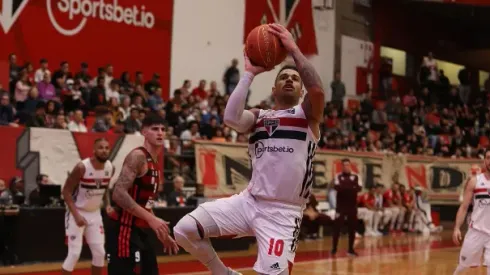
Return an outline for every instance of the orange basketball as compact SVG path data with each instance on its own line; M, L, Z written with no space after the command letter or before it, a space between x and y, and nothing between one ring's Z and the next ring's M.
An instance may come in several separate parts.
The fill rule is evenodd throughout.
M248 34L246 42L246 53L253 65L260 66L265 68L270 69L283 62L287 55L287 51L286 50L279 39L274 35L268 31L269 26L265 24L256 27Z

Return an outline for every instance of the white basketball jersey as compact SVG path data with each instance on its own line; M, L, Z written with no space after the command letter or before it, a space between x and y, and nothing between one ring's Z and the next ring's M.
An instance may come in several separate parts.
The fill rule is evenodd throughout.
M91 165L90 157L81 161L85 167L85 172L81 179L77 189L74 191L73 198L75 202L75 206L79 209L90 212L99 210L102 205L104 195L109 186L113 171L113 167L110 161L106 161L103 170L97 170Z
M301 106L298 105L290 109L284 110L260 110L255 127L249 139L249 154L252 165L252 175L248 190L254 197L286 203L300 206L304 206L308 199L313 181L313 171L312 162L318 141L313 135Z
M476 176L476 185L473 191L474 194L473 199L473 210L471 214L470 228L472 228L490 235L490 197L490 180L486 178L485 173L481 173Z

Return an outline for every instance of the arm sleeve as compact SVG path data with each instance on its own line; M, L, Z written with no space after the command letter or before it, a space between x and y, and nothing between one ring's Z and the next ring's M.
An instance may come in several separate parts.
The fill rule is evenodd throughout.
M248 72L245 72L234 90L231 95L226 106L224 116L224 120L226 124L238 132L242 133L246 132L255 124L256 118L254 114L250 111L244 110L249 88L252 82L254 75Z

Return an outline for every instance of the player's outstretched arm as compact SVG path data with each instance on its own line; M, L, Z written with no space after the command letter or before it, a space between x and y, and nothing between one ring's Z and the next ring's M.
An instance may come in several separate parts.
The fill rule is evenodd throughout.
M82 226L86 224L83 218L79 213L76 207L72 196L80 181L85 172L85 166L80 162L75 166L65 182L62 190L63 198L70 212L73 216L78 226Z
M243 133L248 132L254 125L258 116L258 110L254 109L249 110L245 110L246 99L249 91L249 88L255 76L265 71L265 69L261 67L253 66L248 57L244 53L245 67L245 72L232 93L227 103L224 114L224 120L226 124L238 132Z
M322 122L325 102L325 98L323 86L321 79L314 67L304 55L296 44L291 33L283 26L275 23L270 25L269 31L277 36L281 41L284 46L292 56L294 60L304 85L308 93L305 96L302 105L308 120L320 123Z
M142 207L137 204L133 198L129 195L128 191L133 185L134 181L138 175L142 170L144 166L146 161L146 157L144 153L140 150L133 150L125 159L121 172L117 180L114 185L114 189L113 191L112 198L116 204L131 214L148 222L154 217Z
M465 220L468 208L473 198L474 189L476 185L476 178L472 176L468 182L464 191L463 201L460 206L457 213L456 217L455 226L453 232L453 242L459 245L460 244L462 239L460 229Z

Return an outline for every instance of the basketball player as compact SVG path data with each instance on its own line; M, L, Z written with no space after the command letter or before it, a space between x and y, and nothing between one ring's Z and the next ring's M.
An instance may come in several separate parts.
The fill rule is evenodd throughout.
M382 216L382 212L376 211L376 199L375 192L376 186L369 187L369 191L359 197L358 218L364 221L365 227L365 236L373 236L377 237L382 235L378 230L380 220Z
M401 204L401 197L399 189L399 183L393 183L392 188L387 190L383 195L384 207L390 210L391 214L390 233L401 233L401 228L405 214L405 208ZM396 225L396 231L395 228L395 223Z
M378 233L380 229L385 230L390 222L393 214L389 208L385 208L384 205L383 199L384 189L384 185L377 183L375 189L375 216L373 217L374 223L374 224L378 223L378 225L375 225L374 229L378 228ZM380 226L379 222L382 222Z
M414 191L415 189L415 207L414 207L416 211L415 218L417 230L422 232L424 234L436 233L442 231L442 226L435 226L432 221L431 208L430 202L428 200L426 191L425 193L420 186L415 186Z
M454 274L458 274L468 267L475 267L481 265L481 257L484 256L484 263L487 267L487 274L490 274L490 216L488 207L490 199L489 191L490 189L490 150L486 149L484 156L484 162L486 171L475 176L472 176L466 186L464 193L463 201L458 210L453 235L453 242L460 246L462 239L460 228L464 222L468 207L473 201L473 210L469 227L464 239L460 254L460 260Z
M351 256L357 256L357 254L354 250L354 245L357 222L357 193L362 190L362 184L357 175L352 173L351 168L351 164L349 159L343 159L342 162L343 169L342 173L337 174L334 181L337 194L336 202L337 200L336 215L333 228L333 242L332 255L336 254L341 229L345 221L347 221L348 233L348 254Z
M164 120L155 114L150 114L142 121L142 133L145 138L143 146L134 149L125 158L121 172L114 186L112 198L116 205L115 209L110 216L113 221L108 227L107 244L108 275L131 275L135 274L148 275L159 275L155 252L150 241L149 236L151 229L155 232L157 237L162 243L165 250L172 254L178 252L178 246L169 234L167 223L153 214L152 208L161 179L157 159L163 147L165 133Z
M101 138L94 141L94 155L79 162L73 169L66 181L62 191L64 199L68 209L66 214L65 225L68 250L68 254L62 266L62 274L66 275L71 274L75 266L79 259L84 238L89 246L92 254L92 274L100 275L104 266L105 254L105 240L103 223L100 211L103 201L104 195L106 199L106 210L108 213L112 211L109 201L108 192L108 188L110 180L114 173L114 168L108 159L110 150L108 140Z
M415 208L414 210L414 192L413 188L410 188L407 192L405 185L400 185L400 192L402 200L402 205L405 209L405 213L404 222L405 220L404 228L410 232L413 232L414 230Z
M248 90L255 76L266 70L253 65L245 55L245 72L229 99L224 114L225 123L241 133L250 132L249 149L253 170L252 176L248 188L239 194L212 202L204 203L191 213L183 217L174 228L174 235L180 246L193 255L214 274L240 274L225 267L211 246L209 237L228 236L256 236L258 244L258 256L253 269L260 274L287 274L291 272L299 235L303 209L308 199L312 182L312 162L319 137L319 126L323 119L324 93L319 75L305 56L301 53L290 32L281 25L271 24L269 30L280 39L285 48L294 59L296 66L287 66L282 68L276 77L272 92L276 105L275 110L244 110ZM308 92L301 104L299 102L303 92L303 84Z

